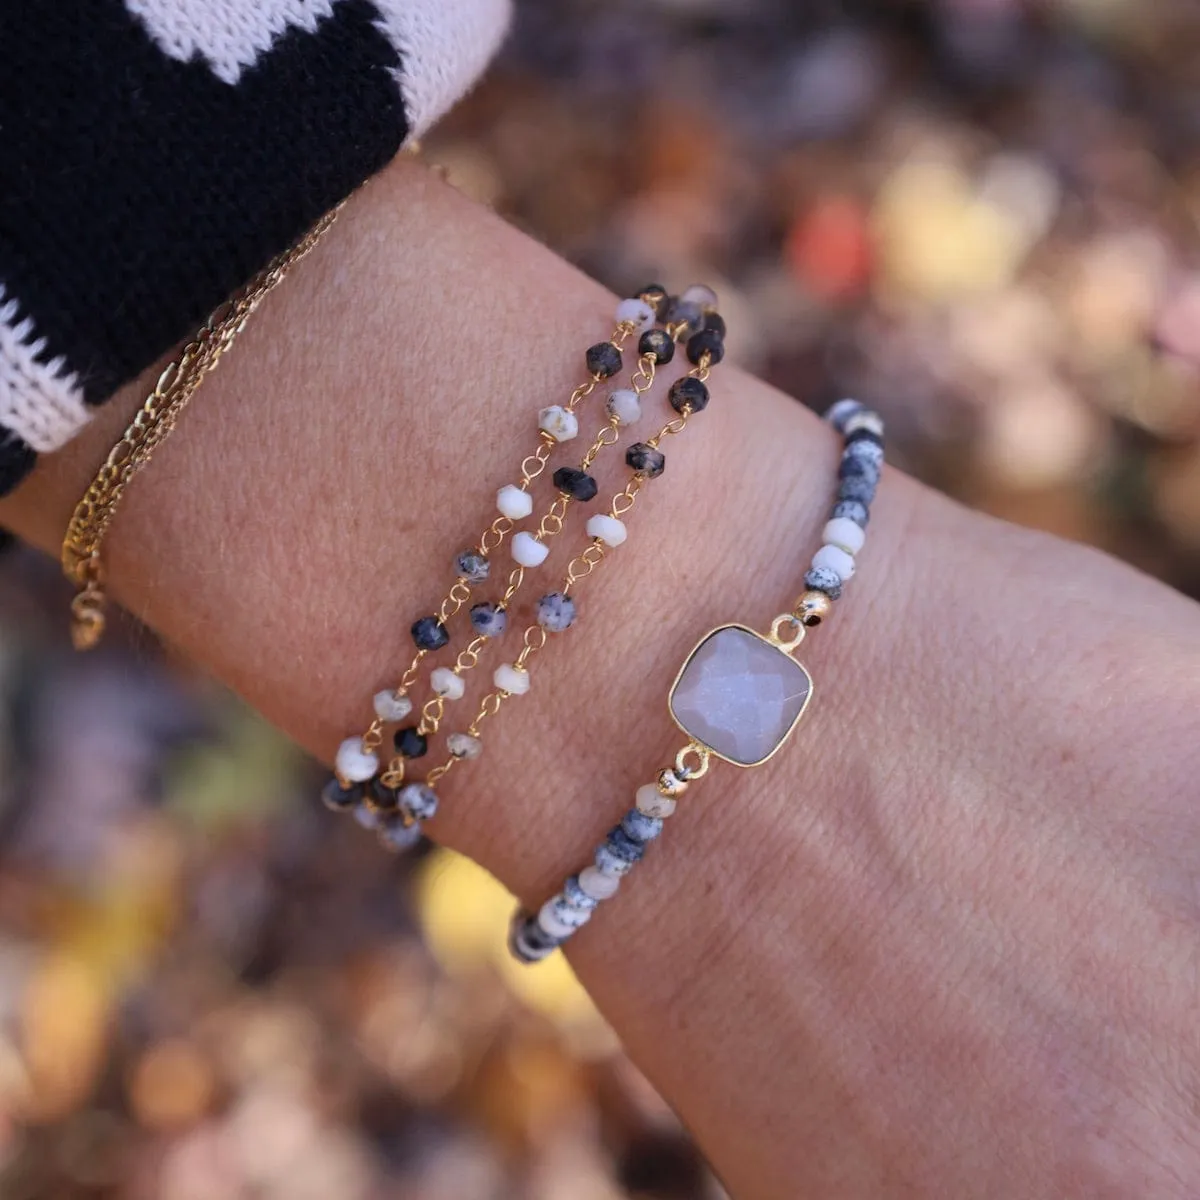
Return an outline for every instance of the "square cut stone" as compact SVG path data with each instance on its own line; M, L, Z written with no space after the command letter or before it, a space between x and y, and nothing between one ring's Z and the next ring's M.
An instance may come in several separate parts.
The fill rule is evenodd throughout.
M764 637L745 627L730 624L713 631L702 640L684 665L672 688L669 701L672 717L684 732L722 759L741 766L752 766L768 760L787 738L805 710L812 691L812 681L805 667Z

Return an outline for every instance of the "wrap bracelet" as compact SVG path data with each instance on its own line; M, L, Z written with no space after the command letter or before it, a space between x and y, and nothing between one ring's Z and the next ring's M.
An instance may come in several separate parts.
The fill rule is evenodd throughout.
M457 575L435 613L417 620L411 630L416 652L395 686L373 696L374 718L362 734L343 740L335 757L335 773L322 792L324 804L335 811L350 811L391 850L403 850L420 838L421 824L437 813L437 783L459 762L477 757L482 751L479 726L508 700L529 690L528 662L546 643L549 634L563 631L574 621L573 587L599 564L608 549L621 544L627 535L621 517L631 508L644 481L661 474L665 459L657 447L663 438L682 431L690 415L708 404L706 380L710 367L724 357L724 323L716 312L716 294L698 284L674 298L656 284L617 304L615 330L608 341L591 346L584 355L589 376L563 404L544 407L538 414L538 447L522 461L519 482L501 487L495 499L499 513L476 543L453 560ZM588 546L569 565L561 591L544 594L536 607L536 620L525 629L517 658L496 667L489 692L469 726L446 737L448 757L418 781L407 778L414 762L425 757L445 718L447 704L465 696L467 675L477 668L489 647L504 638L510 613L530 569L540 566L549 554L549 543L563 532L570 507L595 499L599 486L590 471L601 453L618 442L624 429L642 418L642 398L655 383L657 368L671 362L681 342L693 368L671 385L669 399L675 415L656 435L628 447L625 458L633 476L605 512L587 520ZM577 465L553 471L556 496L532 529L516 530L519 523L533 516L533 484L546 470L555 450L578 435L581 405L600 385L622 372L624 345L637 334L637 362L628 381L607 396L604 421ZM417 723L401 725L414 711L412 694L432 656L454 645L453 623L490 577L496 556L507 541L515 563L497 600L473 603L468 612L473 637L457 651L452 663L431 668L426 681L432 696L421 706ZM395 725L395 756L384 766L379 753L388 725Z
M811 704L814 683L807 669L794 656L809 630L825 621L855 570L855 558L864 545L869 512L882 472L884 449L882 418L855 400L835 403L826 416L844 438L836 499L805 581L805 590L792 609L774 618L766 635L739 623L724 624L706 634L684 662L670 690L668 704L671 718L688 739L653 781L637 789L635 803L597 848L591 863L566 879L563 887L534 914L518 909L510 924L509 950L523 964L545 959L590 921L601 902L617 894L622 880L645 855L690 785L706 776L715 758L746 769L767 762L785 745Z

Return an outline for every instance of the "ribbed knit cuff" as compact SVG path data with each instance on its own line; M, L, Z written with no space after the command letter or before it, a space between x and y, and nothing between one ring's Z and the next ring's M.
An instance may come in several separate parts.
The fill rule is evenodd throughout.
M82 4L9 4L0 6L0 39L5 61L0 76L0 495L14 488L41 453L59 448L87 422L94 407L190 333L212 309L433 122L473 83L504 36L509 0L89 0Z

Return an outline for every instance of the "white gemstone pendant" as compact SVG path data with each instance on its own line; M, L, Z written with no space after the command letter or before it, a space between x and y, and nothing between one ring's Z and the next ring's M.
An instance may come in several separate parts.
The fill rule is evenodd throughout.
M806 709L812 694L812 680L806 669L773 641L742 625L726 625L711 632L698 644L679 672L670 693L669 708L675 723L690 737L727 762L744 767L755 766L769 759L786 741Z

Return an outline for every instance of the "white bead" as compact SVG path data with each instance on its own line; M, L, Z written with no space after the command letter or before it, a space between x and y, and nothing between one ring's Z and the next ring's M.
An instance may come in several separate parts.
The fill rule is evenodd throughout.
M461 699L465 691L465 681L451 669L446 667L438 667L431 672L430 679L431 687L435 694L449 700L456 700Z
M412 701L406 696L397 696L393 690L384 690L375 694L373 698L373 705L376 715L381 721L390 722L396 722L402 720L412 712Z
M537 921L538 927L551 937L558 938L567 938L573 934L576 927L568 924L560 919L554 910L555 897L544 904L538 914Z
M884 424L881 418L875 413L869 410L865 410L851 416L846 420L843 431L845 436L861 430L866 430L880 437L884 435Z
M528 672L511 664L503 664L494 671L493 682L497 688L512 695L524 695L530 690L530 678Z
M549 552L549 547L537 539L533 534L523 531L515 535L512 542L512 554L517 563L524 567L537 567L544 562Z
M451 755L458 759L472 760L478 757L482 751L482 743L478 738L466 733L455 732L448 735L447 740L447 747Z
M595 514L586 522L586 531L589 537L597 538L605 544L614 548L624 543L627 538L627 529L624 523L618 519L606 514Z
M655 310L646 302L637 298L629 298L621 301L617 306L615 314L618 323L627 322L633 326L636 332L641 333L653 327L657 318Z
M588 866L579 873L578 880L580 888L585 894L598 901L602 901L610 898L616 894L620 886L620 878L606 875L593 866Z
M716 310L718 303L717 294L710 287L700 284L692 284L680 296L681 301L688 304L694 304L706 310Z
M363 749L361 737L352 737L343 741L336 752L335 769L338 776L349 782L363 782L370 779L377 773L380 764L377 755Z
M631 425L640 419L642 413L640 400L638 394L633 389L623 389L614 390L609 397L606 405L609 415L623 426Z
M843 582L847 581L853 576L855 568L853 557L844 550L834 545L823 545L813 557L812 564L813 568L822 568L834 571Z
M539 414L539 428L560 443L575 438L579 431L578 421L574 413L561 406L553 405L542 409Z
M506 485L497 492L497 507L503 516L515 521L529 516L533 509L533 501L531 495L514 485Z
M835 427L839 427L841 423L864 408L861 402L853 398L844 398L834 403L825 414L825 419Z
M861 550L865 541L865 533L861 526L845 517L830 519L823 529L822 539L823 543L838 547L853 556Z
M648 817L663 819L670 817L676 809L676 800L662 795L655 784L647 784L637 789L635 803L639 812Z

